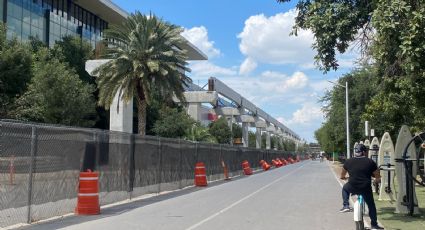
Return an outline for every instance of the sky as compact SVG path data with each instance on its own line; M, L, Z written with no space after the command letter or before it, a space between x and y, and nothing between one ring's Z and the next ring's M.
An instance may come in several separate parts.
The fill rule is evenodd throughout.
M308 142L315 142L314 133L321 125L324 120L321 103L318 102L325 92L334 86L327 80L334 81L353 68L358 55L355 49L350 49L347 53L338 56L340 67L339 71L332 71L324 74L316 68L313 57L316 53L311 47L314 41L314 37L311 31L300 31L296 37L290 35L296 13L295 7L296 1L280 4L273 0L178 0L111 0L118 6L130 13L137 10L143 13L152 13L171 23L178 25L184 28L183 36L195 45L208 56L208 61L196 61L190 62L191 73L188 74L195 84L202 86L206 84L209 77L215 77L222 81L230 87L291 129Z

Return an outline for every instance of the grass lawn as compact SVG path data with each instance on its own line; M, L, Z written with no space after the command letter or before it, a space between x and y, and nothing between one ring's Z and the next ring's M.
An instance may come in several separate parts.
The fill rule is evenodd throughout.
M395 202L385 201L378 201L378 195L374 194L375 201L377 208L378 216L378 220L384 225L386 230L414 230L425 229L425 187L416 186L416 192L420 209L421 214L418 216L411 217L407 215L395 214Z

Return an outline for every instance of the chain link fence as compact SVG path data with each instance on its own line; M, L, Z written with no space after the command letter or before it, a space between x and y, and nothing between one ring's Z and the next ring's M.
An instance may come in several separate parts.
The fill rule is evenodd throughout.
M79 172L91 169L99 172L100 204L105 205L147 194L180 189L194 184L194 170L196 162L205 162L208 181L224 179L222 161L228 168L230 176L242 175L241 162L248 159L252 168L259 168L259 161L263 159L269 161L277 157L288 157L291 153L279 151L254 149L215 144L190 142L178 139L170 139L148 136L141 137L137 135L99 130L50 126L37 124L18 123L10 121L0 121L0 228L21 223L28 223L73 212L77 202Z

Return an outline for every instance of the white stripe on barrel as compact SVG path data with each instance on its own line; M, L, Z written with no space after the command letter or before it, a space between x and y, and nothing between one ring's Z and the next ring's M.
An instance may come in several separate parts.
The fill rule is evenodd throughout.
M98 180L98 177L80 177L80 180L85 181Z
M99 193L78 193L78 196L88 197L89 196L99 196Z

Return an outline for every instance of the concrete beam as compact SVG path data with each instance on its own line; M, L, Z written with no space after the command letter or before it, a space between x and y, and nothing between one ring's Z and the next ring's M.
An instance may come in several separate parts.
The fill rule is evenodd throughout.
M218 107L214 109L216 113L216 114L226 116L239 116L241 115L239 109L231 107Z
M240 119L242 123L253 123L255 122L254 117L253 117L249 115L240 115Z
M107 63L111 61L113 59L99 59L95 60L90 60L86 61L85 65L85 69L87 73L88 73L92 76L98 77L97 76L93 74L94 70L101 66L102 65Z
M191 92L184 92L184 95L187 102L194 102L209 103L215 105L217 101L218 97L218 93L214 91L193 91Z
M274 132L272 133L276 132L276 127L272 125L268 125L270 126L266 127L266 131L270 132Z
M255 123L255 127L260 128L266 128L267 126L266 122L261 120L256 120Z
M214 91L187 91L189 92L184 92L184 96L186 100L186 102L191 103L209 103L213 105L216 105L218 98L218 93ZM174 96L173 97L173 101L178 102L180 102L180 100Z

